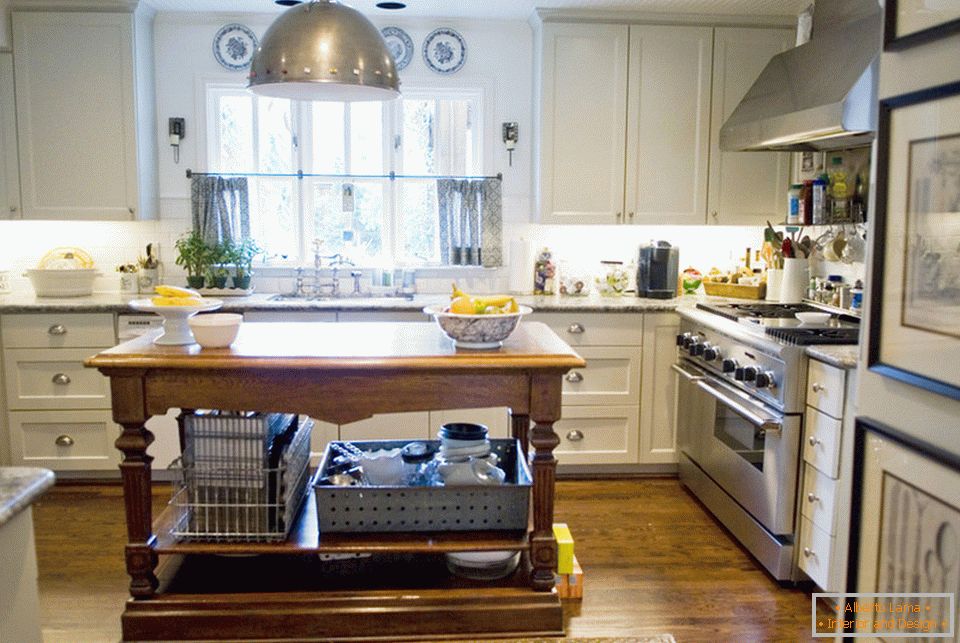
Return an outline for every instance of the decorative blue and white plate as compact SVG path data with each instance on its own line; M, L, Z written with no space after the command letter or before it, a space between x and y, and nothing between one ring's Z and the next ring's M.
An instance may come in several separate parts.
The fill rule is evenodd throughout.
M258 44L258 39L252 30L243 24L231 23L220 28L214 37L213 46L213 52L216 59L226 69L237 71L245 69L249 66Z
M391 26L383 28L381 32L388 48L395 61L396 69L399 71L407 67L412 59L414 48L412 39L403 29Z
M448 28L439 28L431 32L426 38L423 45L422 54L425 62L430 69L441 74L451 74L457 72L463 67L466 56L466 45L462 36L455 30Z

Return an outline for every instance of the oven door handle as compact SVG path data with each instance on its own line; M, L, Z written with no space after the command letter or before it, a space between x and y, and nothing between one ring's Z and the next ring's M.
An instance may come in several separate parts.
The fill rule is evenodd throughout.
M704 380L706 376L694 374L685 369L677 364L671 364L671 369L678 373L688 381L694 382L698 382Z
M782 434L782 422L777 418L764 417L758 414L744 405L736 401L708 384L701 379L695 383L700 389L712 396L719 402L735 411L759 428L759 430L765 434L770 433Z

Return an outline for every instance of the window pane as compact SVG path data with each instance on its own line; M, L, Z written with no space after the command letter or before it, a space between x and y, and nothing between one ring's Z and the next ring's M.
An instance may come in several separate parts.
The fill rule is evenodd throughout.
M295 171L294 162L293 134L291 124L292 114L291 101L286 99L268 98L258 98L258 123L259 163L258 170L262 172L280 172L287 173Z
M278 255L296 258L299 254L297 239L298 229L299 208L296 202L296 179L263 177L251 177L249 181L250 191L250 204L251 234L265 249L268 257Z
M215 170L223 172L243 172L255 169L253 158L253 119L252 96L220 95L217 101L217 117L219 148L218 153L214 158Z
M380 181L348 182L317 182L312 183L313 212L309 214L312 228L311 238L323 239L322 254L344 253L354 263L363 263L380 257L383 251L384 187ZM352 249L347 247L343 239L345 231L353 231L354 240Z
M378 102L360 102L350 104L350 161L349 172L355 174L381 174L385 172L383 153L382 104Z
M399 182L398 195L398 228L399 232L398 249L401 261L415 264L439 261L438 225L436 187L436 182L432 181L407 180Z
M344 149L345 141L344 104L335 102L315 102L311 103L313 131L313 155L312 164L307 164L311 172L329 174L346 172L346 166Z
M434 174L433 130L435 115L435 100L403 100L403 164L404 172L410 174Z

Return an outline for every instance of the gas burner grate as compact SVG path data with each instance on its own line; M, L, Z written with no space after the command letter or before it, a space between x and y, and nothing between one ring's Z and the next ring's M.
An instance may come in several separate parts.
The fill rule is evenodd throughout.
M858 344L859 329L853 327L831 328L787 328L769 327L764 330L768 335L791 344L803 346L819 344L823 345L830 344L836 345L845 344Z
M810 305L803 303L759 303L727 304L719 304L715 305L698 303L697 308L710 312L735 321L744 318L765 318L769 319L778 318L786 319L793 318L797 312L807 312L820 310Z

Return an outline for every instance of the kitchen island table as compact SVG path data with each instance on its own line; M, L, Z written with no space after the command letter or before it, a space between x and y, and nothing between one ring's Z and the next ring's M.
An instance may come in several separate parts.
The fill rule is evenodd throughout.
M557 546L552 533L556 435L552 426L560 418L562 377L569 369L584 367L584 361L543 323L523 323L499 350L476 351L458 349L431 323L245 323L232 347L221 349L155 345L154 332L101 352L85 361L111 379L113 419L124 428L115 445L121 452L128 541L125 552L131 595L121 620L124 640L206 640L413 639L491 635L546 635L562 633L562 611L553 585ZM513 434L529 452L533 473L531 525L525 532L480 531L403 534L319 534L313 497L308 498L288 539L279 543L178 542L170 536L171 507L152 520L150 434L144 422L172 408L214 408L256 411L293 411L334 423L347 423L384 412L486 407L503 406L511 408ZM525 562L513 577L493 583L454 579L442 567L442 552L474 550L520 550ZM390 559L380 567L358 563L351 573L337 575L317 554L373 553Z

